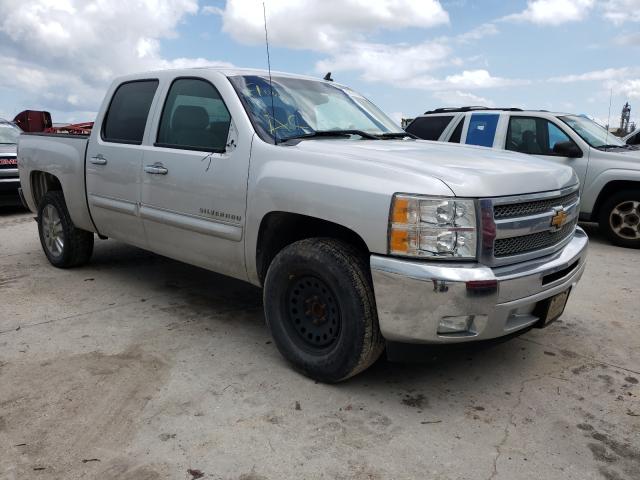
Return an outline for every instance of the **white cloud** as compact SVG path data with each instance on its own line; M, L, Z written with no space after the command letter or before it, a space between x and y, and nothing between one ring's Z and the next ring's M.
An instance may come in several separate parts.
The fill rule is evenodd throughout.
M615 44L627 47L640 47L640 31L635 33L624 34L617 36L614 40Z
M633 79L626 79L618 81L613 81L613 80L606 82L605 86L610 89L616 94L621 95L627 99L630 100L640 99L640 78Z
M621 79L632 75L640 73L640 68L636 67L624 67L620 68L611 68L586 72L581 74L574 74L550 78L549 80L553 82L566 83L589 81L600 81Z
M640 0L606 0L603 6L605 18L618 25L627 22L640 22Z
M447 76L445 79L445 83L454 87L465 88L492 88L526 84L531 82L523 80L508 79L499 77L494 77L486 69L480 69L476 70L466 70L459 74Z
M521 22L527 22L542 25L547 25L556 26L561 24L583 20L588 14L590 10L595 4L595 0L528 0L527 7L524 11L504 17L503 20Z
M416 45L398 44L390 45L366 43L355 43L344 50L337 52L330 58L317 62L316 67L317 72L361 71L363 78L369 81L396 83L401 87L403 82L422 77L432 70L447 64L451 48L439 42L426 42Z
M266 2L266 12L270 43L291 48L308 49L318 51L330 51L350 41L362 41L365 34L381 30L393 30L411 27L428 28L449 23L449 16L437 0L272 0ZM261 44L265 38L262 0L228 0L224 8L207 6L202 9L206 13L221 15L223 23L223 30L231 35L236 41L246 44Z
M80 0L31 0L25 3L19 0L0 0L0 64L0 86L31 94L32 107L48 108L63 111L94 111L102 98L106 85L118 74L162 68L186 66L198 66L217 63L204 59L164 59L160 54L160 40L176 37L176 27L185 17L198 13L197 0L99 0L92 2Z
M486 106L491 107L495 105L491 100L471 93L458 90L452 90L450 91L438 91L433 93L433 97L442 102L448 107L477 106Z
M481 39L487 36L497 35L499 32L498 28L492 23L487 23L479 26L465 33L458 35L455 39L460 43L470 43Z

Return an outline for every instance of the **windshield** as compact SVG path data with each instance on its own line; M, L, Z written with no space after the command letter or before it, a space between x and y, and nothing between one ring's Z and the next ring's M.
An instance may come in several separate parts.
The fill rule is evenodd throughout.
M583 116L578 116L572 115L558 117L571 128L591 146L597 148L605 146L617 146L624 147L626 144L617 137L593 121Z
M17 144L18 137L21 133L20 129L12 124L7 122L0 122L0 144Z
M285 77L272 77L273 94L272 96L268 77L250 75L229 77L231 82L245 105L254 124L263 138L279 141L320 132L339 130L359 131L374 135L405 132L380 110L365 98L350 89L325 82Z

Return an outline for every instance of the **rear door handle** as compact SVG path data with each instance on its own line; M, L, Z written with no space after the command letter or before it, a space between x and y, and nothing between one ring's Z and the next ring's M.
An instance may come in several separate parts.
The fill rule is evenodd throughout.
M156 174L165 175L168 173L168 169L163 166L162 164L158 163L154 164L145 166L144 169L145 172L151 174Z
M90 162L93 164L98 165L105 165L107 164L107 160L102 154L98 154L95 156L90 158Z

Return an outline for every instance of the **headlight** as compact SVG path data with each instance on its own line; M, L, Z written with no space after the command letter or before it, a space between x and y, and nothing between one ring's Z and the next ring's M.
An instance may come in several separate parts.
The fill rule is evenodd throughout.
M389 253L395 255L429 257L443 257L467 259L476 259L477 229L475 201L470 199L424 197L400 194L395 194L392 201L389 228Z

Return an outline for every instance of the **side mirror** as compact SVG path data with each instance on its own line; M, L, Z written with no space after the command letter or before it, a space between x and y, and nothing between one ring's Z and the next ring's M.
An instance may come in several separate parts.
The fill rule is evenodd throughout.
M583 156L583 152L574 142L570 141L556 143L553 148L553 153L559 156L567 157L572 158L579 158Z

